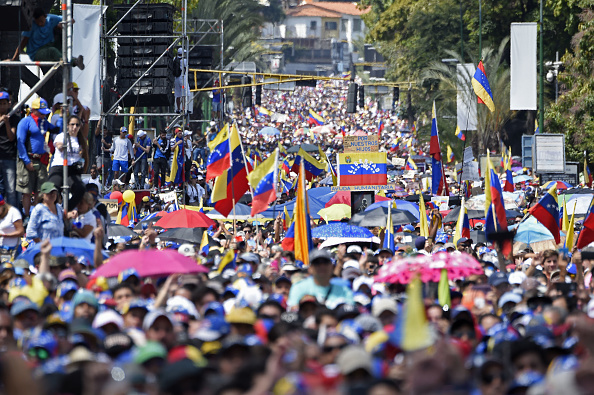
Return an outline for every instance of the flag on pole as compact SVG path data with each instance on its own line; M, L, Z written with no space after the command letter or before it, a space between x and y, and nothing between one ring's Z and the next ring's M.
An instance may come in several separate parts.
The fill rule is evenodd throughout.
M594 241L594 215L593 211L594 203L594 199L592 199L591 203L583 223L583 227L579 234L576 247L579 249L581 249L587 246Z
M454 160L454 156L455 156L453 151L450 145L448 143L447 148L447 153L448 163L452 162Z
M378 137L381 138L381 134L384 129L385 125L384 126L383 120L380 120L379 124L378 125Z
M465 135L461 130L459 126L457 124L455 133L456 137L463 141L467 140Z
M535 126L534 130L535 130L534 134L539 134L540 132L539 128L538 121L539 120L535 119Z
M566 232L565 247L566 248L571 252L574 246L575 220L575 214L577 202L577 199L574 203L574 209L570 220L567 229L564 231Z
M228 269L234 269L236 266L236 255L234 250L233 249L229 249L225 255L223 257L219 263L217 270L217 273L220 274L225 270Z
M453 241L454 245L457 245L458 240L464 237L466 238L470 238L470 230L468 214L467 209L465 206L465 200L463 197L461 203L460 211L455 229L454 237Z
M207 162L207 170L206 179L207 181L223 174L230 166L230 154L229 131L228 123L226 124L212 141L209 142L208 145L210 152Z
M292 220L289 214L286 205L283 210L283 230L286 231L289 227L289 226L292 222Z
M269 204L276 200L276 188L278 180L277 177L278 171L277 167L278 163L279 150L277 148L271 155L251 172L248 176L249 182L253 189L253 194L251 212L252 217L268 208Z
M203 256L207 256L209 252L209 247L208 232L204 229L199 249L199 253Z
M487 78L482 60L480 60L472 80L472 86L477 98L479 104L485 104L491 112L495 112L495 106L493 101L493 97L489 83Z
M490 186L491 204L486 216L485 229L487 239L492 240L489 235L496 233L507 231L507 220L503 197L503 193L499 179L491 163L489 171L490 175ZM506 240L501 243L501 249L504 256L508 257L512 249L511 240Z
M391 214L393 204L389 204L389 211L387 219L386 228L384 236L383 247L384 249L388 249L394 253L395 251L394 227L392 219L392 212Z
M590 187L592 186L592 182L593 180L587 161L587 155L585 150L584 152L584 173L583 171L584 179L584 183Z
M432 157L432 186L431 188L432 194L440 196L448 193L448 189L446 181L441 155L441 150L439 141L437 119L435 106L435 102L434 100L432 110L431 136L430 139L430 150L429 152Z
M511 169L512 160L511 157L511 147L509 147L507 159L506 158L505 164L506 180L504 186L504 191L507 192L514 192L515 190L513 179L513 173Z
M486 169L484 178L485 182L485 216L486 216L490 208L491 204L491 174L490 170L492 167L492 163L490 157L490 153L488 149L487 151L487 169Z
M234 206L249 189L249 185L247 177L248 172L251 171L251 166L246 163L238 131L235 124L231 127L230 140L230 149L231 151L230 158L232 166L216 179L211 200L214 204L215 209L224 216L228 216Z
M561 223L561 230L565 232L566 232L569 227L569 220L567 212L566 200L564 197L563 202L562 208Z
M309 206L306 194L305 169L304 163L302 161L299 172L296 195L296 200L294 210L294 233L295 259L302 262L305 267L309 266L309 251L313 248L310 224Z
M303 162L304 168L304 174L307 180L310 181L314 178L322 174L324 170L325 166L318 161L312 156L304 150L300 148L293 162L291 170L296 173L300 171L300 167Z
M427 219L427 214L426 212L424 199L421 191L419 194L419 199L420 221L419 223L420 227L420 236L426 237L426 239L429 235L429 231Z
M556 186L554 184L543 197L539 201L536 205L529 209L529 213L533 216L552 233L557 244L560 242L559 222L559 209Z
M407 159L405 167L405 170L417 170L418 168L416 164L412 159L410 155Z

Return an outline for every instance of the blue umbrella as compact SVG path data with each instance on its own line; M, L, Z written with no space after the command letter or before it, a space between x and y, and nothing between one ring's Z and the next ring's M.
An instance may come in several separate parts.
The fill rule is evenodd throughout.
M331 222L329 224L317 227L312 229L312 237L319 238L338 238L336 237L345 238L372 238L373 234L367 229L355 226L349 225L347 223L337 222Z
M418 220L420 220L420 212L418 204L410 202L403 200L395 200L397 209L409 211ZM372 204L364 211L369 211L374 209L378 207L384 207L388 208L392 201L380 201Z
M554 240L552 233L543 225L539 222L533 217L531 217L526 220L517 226L517 230L516 234L514 238L514 242L521 242L530 245L531 243L535 243L548 240Z
M206 214L209 218L216 219L223 219L228 218L226 219L246 220L251 218L251 208L244 204L240 203L236 203L234 210L231 211L227 217L224 216L214 209L210 211Z
M516 183L532 180L532 177L527 175L516 175L518 176L513 177L513 182Z
M273 127L267 126L268 127L264 127L259 133L263 135L280 135L280 131L277 129Z
M94 262L94 253L95 245L83 239L70 238L66 237L62 237L58 238L50 239L52 247L51 254L52 256L61 257L68 255L73 255L77 257L82 255L86 257L90 262ZM18 257L26 260L31 264L33 264L35 255L40 252L41 243L36 243L32 248L28 249ZM108 255L103 251L103 257L107 259Z

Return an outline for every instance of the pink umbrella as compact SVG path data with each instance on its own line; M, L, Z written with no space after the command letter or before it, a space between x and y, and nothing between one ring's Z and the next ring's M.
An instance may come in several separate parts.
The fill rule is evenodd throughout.
M439 282L442 269L446 269L448 273L448 278L454 280L476 274L482 274L483 270L479 262L467 253L454 253L440 252L430 256L419 255L398 260L387 264L381 267L375 280L379 282L408 284L415 274L419 273L423 282Z
M312 132L318 134L325 134L330 133L334 134L336 133L333 129L326 125L322 126L318 126L311 129Z
M361 130L357 130L354 134L354 136L367 136L367 132L366 134L365 132Z
M166 250L162 251L153 249L147 250L131 250L125 251L114 256L101 266L97 270L91 277L94 278L101 276L106 277L117 277L121 271L130 268L135 268L141 277L159 277L179 273L184 274L207 273L209 269L196 263L196 261L173 250Z

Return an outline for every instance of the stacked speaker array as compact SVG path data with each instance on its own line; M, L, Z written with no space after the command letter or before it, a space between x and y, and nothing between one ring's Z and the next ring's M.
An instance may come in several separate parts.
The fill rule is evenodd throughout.
M214 61L213 52L214 54L214 46L194 46L190 45L190 52L188 57L189 69L214 69L213 65ZM196 78L194 78L194 73L190 72L188 76L190 89L198 89L212 86L214 81L212 73L196 72Z
M169 4L139 4L131 10L117 27L118 36L117 63L117 90L121 94L127 91L137 79L145 73L151 65L156 62L155 66L133 87L131 92L123 100L123 106L170 106L173 102L173 89L174 85L173 62L174 50L169 51L157 61L173 41L173 27L174 7ZM130 10L130 6L116 6L118 20Z

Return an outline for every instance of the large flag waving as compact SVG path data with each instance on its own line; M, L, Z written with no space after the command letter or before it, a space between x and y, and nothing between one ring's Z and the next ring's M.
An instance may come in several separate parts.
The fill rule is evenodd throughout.
M318 125L319 126L323 126L325 123L325 119L319 114L311 109L309 109L309 123L314 123Z
M313 157L302 148L301 147L294 160L291 170L296 173L300 172L300 167L303 161L304 169L304 174L307 181L310 181L314 178L322 174L326 166L322 164Z
M499 179L490 162L488 162L490 177L490 186L491 204L486 216L485 228L487 239L492 240L489 236L493 233L498 233L507 231L507 220L503 197L503 193ZM501 245L501 249L504 256L508 257L511 252L511 240L504 240Z
M306 194L306 188L304 163L301 163L300 167L297 185L296 197L296 201L294 209L294 221L292 226L294 226L294 239L295 259L302 262L306 267L309 266L309 251L313 248L312 241L308 200Z
M208 143L208 145L210 152L207 162L207 170L206 179L207 181L223 174L230 166L230 154L229 131L229 127L227 123L213 140Z
M247 175L251 168L246 162L237 128L234 123L230 136L230 158L232 166L220 176L216 178L211 199L214 204L215 209L224 216L228 216L234 206L249 189L249 185Z
M470 238L470 230L468 214L467 209L465 206L465 200L463 197L461 203L460 211L455 229L454 237L453 241L454 245L457 245L458 240L463 237Z
M485 104L491 112L495 112L495 107L491 90L485 71L482 60L480 60L472 80L472 86L474 91L477 96L478 102L480 104Z
M448 194L448 190L441 156L441 150L439 140L435 102L434 100L432 110L432 122L431 127L430 150L430 154L432 158L432 194L442 196L440 195Z
M557 244L560 242L559 215L559 209L556 186L554 184L545 195L540 199L538 203L529 210L529 213L533 216L552 233Z
M248 175L248 179L253 189L253 195L251 213L251 217L267 209L270 203L274 202L276 199L277 173L279 151L277 148L267 159L258 166Z

